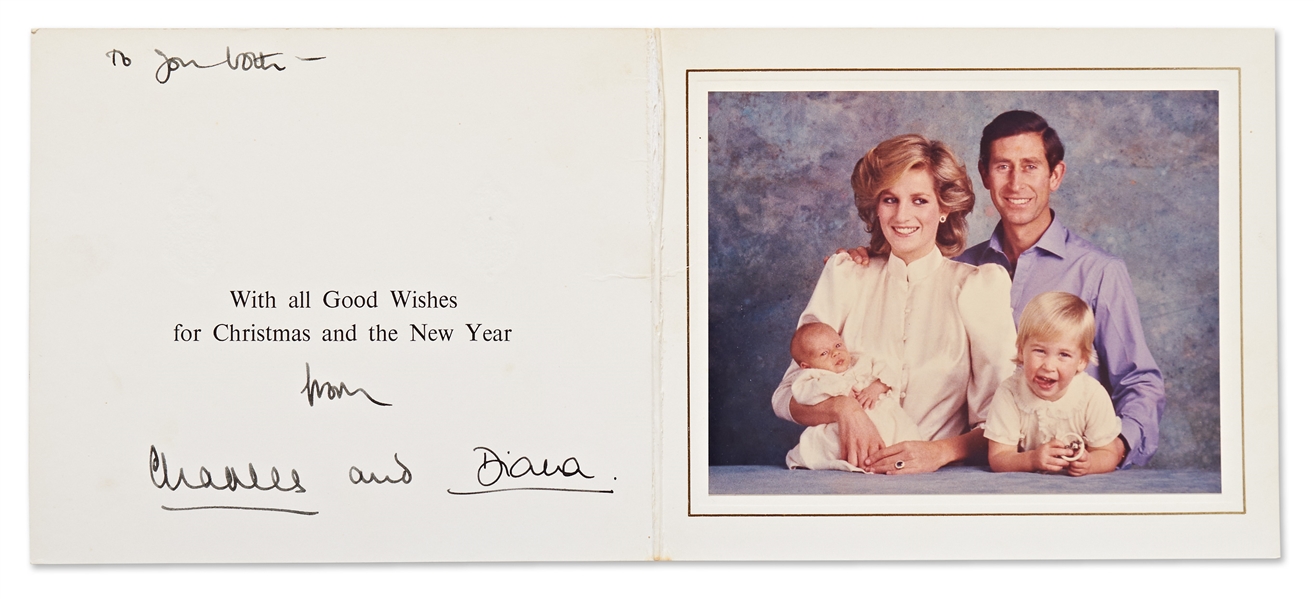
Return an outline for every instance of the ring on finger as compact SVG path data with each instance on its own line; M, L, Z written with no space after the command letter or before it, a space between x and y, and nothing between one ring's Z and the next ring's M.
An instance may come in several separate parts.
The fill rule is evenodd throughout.
M900 460L895 463L894 467L899 470L903 469L906 465L904 461Z

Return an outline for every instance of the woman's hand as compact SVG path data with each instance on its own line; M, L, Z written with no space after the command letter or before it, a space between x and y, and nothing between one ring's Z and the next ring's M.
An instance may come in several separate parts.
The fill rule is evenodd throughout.
M869 470L869 464L874 463L874 457L884 446L884 442L874 424L854 398L845 396L831 399L838 403L837 423L841 454L840 458L861 469Z
M819 426L833 423L837 425L840 444L840 458L861 469L869 469L862 464L874 462L873 455L884 447L884 442L871 420L855 398L850 396L836 396L814 405L801 404L791 397L790 404L791 416L795 422L804 426Z
M942 441L905 441L888 447L877 453L871 467L867 469L871 472L889 474L907 474L933 472L953 460L949 456Z

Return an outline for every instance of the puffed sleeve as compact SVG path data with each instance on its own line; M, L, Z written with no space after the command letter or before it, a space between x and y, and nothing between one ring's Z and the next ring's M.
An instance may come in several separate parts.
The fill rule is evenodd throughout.
M991 400L1000 383L1014 372L1015 364L1011 361L1016 355L1016 332L1010 304L1011 281L1006 271L998 265L988 264L979 267L965 279L959 299L959 308L968 338L972 372L967 391L968 425L974 429L985 421Z
M799 325L811 322L822 322L829 325L837 331L842 331L844 324L853 308L859 288L857 282L859 278L859 269L867 268L857 264L846 254L837 254L830 257L825 266L811 298L799 321ZM792 361L772 399L773 410L779 418L793 422L790 412L791 386L801 370L797 363Z

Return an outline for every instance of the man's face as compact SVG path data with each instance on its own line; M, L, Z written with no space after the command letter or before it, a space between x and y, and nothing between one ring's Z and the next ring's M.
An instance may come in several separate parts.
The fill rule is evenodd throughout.
M1050 192L1058 190L1066 167L1061 161L1051 170L1047 164L1042 135L1038 133L1025 133L992 141L990 162L983 166L982 181L989 190L993 202L1006 226L1022 227L1044 219L1048 216Z

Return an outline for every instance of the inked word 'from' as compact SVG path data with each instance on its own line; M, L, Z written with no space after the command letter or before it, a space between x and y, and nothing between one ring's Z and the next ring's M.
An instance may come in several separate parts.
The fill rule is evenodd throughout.
M364 388L358 388L354 390L349 390L344 382L340 382L336 385L329 383L322 383L311 378L309 363L306 363L306 382L301 392L305 394L310 406L314 407L314 400L319 397L327 396L330 401L345 396L352 396L360 394L376 405L383 406L393 405L375 400Z

